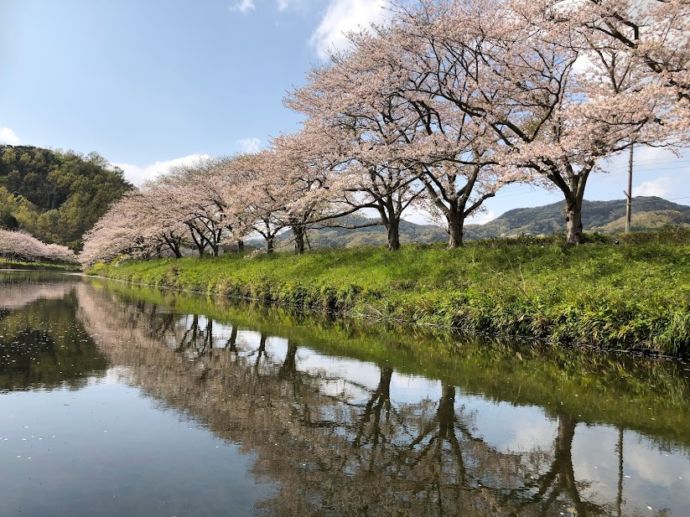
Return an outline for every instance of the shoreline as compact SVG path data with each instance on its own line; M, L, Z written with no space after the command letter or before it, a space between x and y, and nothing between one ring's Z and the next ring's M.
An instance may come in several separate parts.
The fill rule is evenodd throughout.
M194 293L281 307L297 313L317 313L366 321L372 324L391 324L459 333L463 335L527 341L534 340L550 345L682 358L687 358L690 352L690 282L676 280L690 277L688 246L675 245L667 257L660 256L663 267L653 276L650 263L646 281L663 294L652 299L643 292L641 281L629 270L630 282L622 286L621 278L604 276L578 295L563 290L558 274L543 266L544 256L554 250L539 250L531 260L534 271L528 272L528 260L518 268L523 276L501 278L496 285L485 285L479 273L470 272L442 285L432 285L421 275L416 283L411 279L417 272L407 271L394 283L395 275L388 274L384 282L372 278L381 268L372 273L351 258L363 255L380 259L384 271L401 266L409 267L428 253L437 261L438 251L431 248L410 247L392 256L378 250L346 250L319 252L301 256L281 255L246 258L232 257L124 262L118 265L99 265L85 272L87 276L96 276L140 286ZM611 250L599 245L581 253L605 256L592 258L610 258ZM455 260L471 252L466 249L448 257ZM537 281L544 270L551 280ZM337 275L344 267L349 274ZM576 259L570 266L578 269Z

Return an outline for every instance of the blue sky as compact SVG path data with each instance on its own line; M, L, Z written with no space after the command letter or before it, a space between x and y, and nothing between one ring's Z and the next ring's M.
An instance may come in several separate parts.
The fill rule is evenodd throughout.
M0 0L0 141L98 153L122 167L131 181L139 183L178 164L204 155L225 155L262 146L273 136L296 129L300 118L281 105L287 89L303 84L305 73L324 57L329 47L343 44L342 32L384 18L383 0ZM659 195L690 205L690 152L676 158L667 152L639 150L635 194ZM482 221L512 208L559 201L559 194L524 186L512 186L490 201ZM596 176L589 188L589 199L620 199L625 185L625 157L612 161L611 174Z

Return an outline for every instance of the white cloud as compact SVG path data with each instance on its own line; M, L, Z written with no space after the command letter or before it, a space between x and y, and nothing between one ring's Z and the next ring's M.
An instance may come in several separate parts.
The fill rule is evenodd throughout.
M388 17L391 4L390 0L331 0L329 5L319 25L313 34L310 41L321 58L326 58L330 51L346 48L348 41L345 33L366 29L373 23L381 23Z
M313 4L316 2L313 0L276 0L275 3L278 11L282 12L288 10L297 10L302 11L313 10Z
M262 147L262 143L261 139L257 138L247 138L245 139L241 139L236 142L240 149L242 153L255 153L260 151Z
M256 7L254 0L238 0L231 8L232 11L240 12L245 14L255 9Z
M0 144L19 145L20 143L20 138L15 134L13 130L7 127L0 127Z
M656 149L643 148L635 151L634 179L641 177L642 181L633 188L633 196L655 196L662 197L672 200L677 199L680 203L688 204L690 193L688 189L690 183L690 152L685 148L679 156L674 156L668 151ZM644 177L650 175L657 176L644 180ZM623 169L627 172L627 164Z
M122 169L125 173L125 178L132 183L139 186L146 182L154 179L169 172L176 167L187 166L212 158L208 154L193 154L165 161L158 161L152 164L142 166L125 163L114 163L113 165Z
M468 218L468 223L473 224L477 224L482 225L487 223L497 218L498 216L495 212L489 209L484 210L476 212Z
M644 182L632 189L634 196L647 196L670 197L674 190L674 183L673 178L667 176L663 176L653 180Z

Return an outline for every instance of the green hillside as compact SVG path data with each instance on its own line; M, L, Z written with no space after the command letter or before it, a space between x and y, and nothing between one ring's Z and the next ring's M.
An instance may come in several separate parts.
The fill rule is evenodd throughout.
M44 242L61 244L76 249L80 248L82 235L103 215L110 205L132 187L125 181L121 170L111 168L105 159L96 154L84 156L73 152L61 152L29 146L0 145L0 227L27 231Z
M507 212L496 219L484 225L471 225L467 227L469 238L483 238L526 235L546 235L561 232L564 224L563 203L560 202L540 207L515 209ZM690 225L690 206L677 204L658 197L636 197L633 201L633 229L638 231L656 229L669 224L682 225ZM613 200L611 201L585 201L583 208L583 224L586 231L609 233L623 231L625 223L625 200Z
M468 240L527 235L547 235L562 232L564 225L563 203L556 203L545 206L510 210L494 220L483 225L467 225L465 234ZM658 197L638 197L634 199L633 230L639 231L652 230L671 225L680 226L690 226L690 206L677 204ZM382 226L372 226L358 229L327 228L311 231L308 236L312 248L348 248L360 246L386 246L386 232ZM583 222L586 230L590 232L614 233L623 231L625 226L625 200L611 201L584 201ZM432 243L446 240L447 236L443 228L433 225L421 225L403 221L401 225L401 239L403 243ZM345 226L355 226L372 222L372 220L359 216L349 216L337 222ZM282 245L288 246L291 236L289 231L281 236Z

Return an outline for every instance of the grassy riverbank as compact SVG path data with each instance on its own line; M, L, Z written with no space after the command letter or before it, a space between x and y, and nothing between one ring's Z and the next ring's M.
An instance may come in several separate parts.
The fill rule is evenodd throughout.
M8 259L0 258L0 269L36 270L48 270L52 271L75 272L79 271L80 269L79 265L73 264L60 264L45 262L29 262L12 260Z
M278 304L298 310L312 309L390 321L455 328L465 332L538 338L554 344L577 345L643 350L686 356L690 354L690 244L687 239L662 239L648 238L615 245L604 241L570 249L547 241L474 243L463 249L449 251L438 247L408 246L396 254L376 249L353 249L314 252L299 257L282 253L273 256L169 259L95 266L89 273L137 283L253 299L266 304Z

